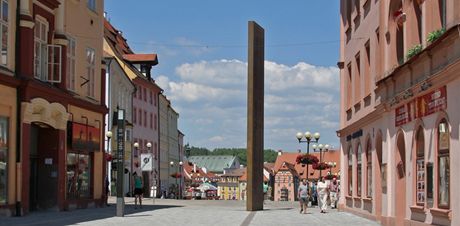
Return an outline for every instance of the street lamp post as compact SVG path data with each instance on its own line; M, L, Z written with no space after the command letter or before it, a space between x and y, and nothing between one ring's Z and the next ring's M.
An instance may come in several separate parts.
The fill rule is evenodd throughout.
M182 169L183 162L181 161L180 161L177 163L178 169L178 173L177 171L175 175L176 181L176 186L177 190L176 199L181 199L182 194L181 189L181 185L182 173L181 169ZM173 166L177 164L176 163L172 161L171 161L170 164L171 167L175 167ZM177 179L179 177L180 177L179 184L178 186Z
M301 133L303 132L298 132L296 135L297 138L299 143L307 143L307 154L309 154L309 146L311 142L315 143L319 143L318 142L320 138L320 134L319 132L315 132L313 135L308 131L304 133L306 134ZM308 183L308 164L307 166L306 173L307 173L306 178ZM307 140L303 140L304 137ZM314 138L314 140L311 139Z
M182 167L183 163L181 160L179 163L179 177L180 175L179 184L179 199L182 199Z
M136 152L141 151L139 152L143 152L143 149L139 149L140 146L138 142L136 142L133 144L133 148L134 147ZM152 146L151 142L148 142L146 145L147 150L145 151L148 153L150 153L150 149ZM156 182L156 179L155 176L153 180ZM152 154L152 161L153 161L154 157ZM153 163L152 164L152 168L154 167ZM136 154L139 155L139 153ZM141 169L142 171L144 170L142 169ZM132 161L133 163L133 158ZM150 169L152 170L154 169Z
M134 157L134 153L132 150L131 155L131 165L130 163L131 171L131 176L133 173L133 167ZM137 152L139 149L139 143L137 142L136 141L133 145L135 151ZM133 177L130 177L130 184L129 182L130 188L130 192L131 196L133 196L132 187L133 187L131 183L131 178Z
M321 144L317 145L315 144L312 146L315 152L320 152L320 163L322 163L323 152L327 152L328 151L330 146L327 144L325 145ZM322 174L322 170L320 167L320 172L319 176L321 179Z

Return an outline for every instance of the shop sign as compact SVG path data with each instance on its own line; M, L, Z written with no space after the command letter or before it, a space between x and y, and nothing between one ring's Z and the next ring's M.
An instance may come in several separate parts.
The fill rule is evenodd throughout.
M395 109L395 126L397 127L405 124L410 122L415 118L414 116L415 112L414 105L415 104L414 101L409 102L400 106Z
M72 141L71 146L73 150L86 150L90 152L99 151L100 149L100 130L101 129L90 126L78 123L73 122L71 123L71 127Z
M417 117L420 118L434 113L447 108L447 96L446 87L444 86L440 88L423 96L417 98Z

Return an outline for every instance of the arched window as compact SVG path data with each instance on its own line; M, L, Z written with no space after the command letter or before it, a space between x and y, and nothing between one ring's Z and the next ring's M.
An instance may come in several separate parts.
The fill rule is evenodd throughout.
M361 193L362 177L362 151L361 144L358 144L356 152L357 166L356 171L357 183L356 188L357 196L360 197L361 197Z
M352 173L353 161L352 159L353 153L351 145L348 150L348 172L347 177L348 175L348 195L351 196L352 196L353 187L352 184Z
M438 0L439 7L440 23L441 21L442 28L446 28L446 0Z
M450 167L449 144L450 140L449 131L449 127L447 121L443 118L438 125L438 140L437 144L438 152L438 200L438 208L449 209L450 207Z
M366 194L367 192L367 197L372 197L373 192L372 187L372 152L371 150L372 146L371 141L369 138L367 143L366 150L366 158L367 164L366 168L367 168L366 172L367 176L367 183L366 185L367 189Z
M417 43L420 44L423 42L422 39L422 12L421 7L418 2L419 1L413 1L413 6L415 14L415 18L417 23L418 37Z
M424 205L426 199L425 184L426 173L425 169L424 146L424 139L423 128L420 127L417 131L416 136L416 181L415 185L416 195L416 204L421 206L425 206Z

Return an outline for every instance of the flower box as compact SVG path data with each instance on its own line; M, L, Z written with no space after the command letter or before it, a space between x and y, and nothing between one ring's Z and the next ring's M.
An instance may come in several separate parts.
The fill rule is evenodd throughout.
M330 168L330 167L327 163L323 162L319 163L317 163L312 165L312 168L316 170L325 170Z
M318 158L316 156L309 154L304 154L302 155L298 155L296 159L296 163L299 164L304 164L308 165L311 164L315 164L319 162Z

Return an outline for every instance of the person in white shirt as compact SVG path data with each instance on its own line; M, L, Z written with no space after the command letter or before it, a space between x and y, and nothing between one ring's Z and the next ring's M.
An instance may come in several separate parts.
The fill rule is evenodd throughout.
M331 208L336 208L338 198L339 184L337 181L338 180L334 177L332 181L329 186L330 192Z
M317 185L317 187L319 198L319 205L321 209L321 213L326 213L327 207L327 201L329 193L329 188L323 177L320 177L320 179Z

